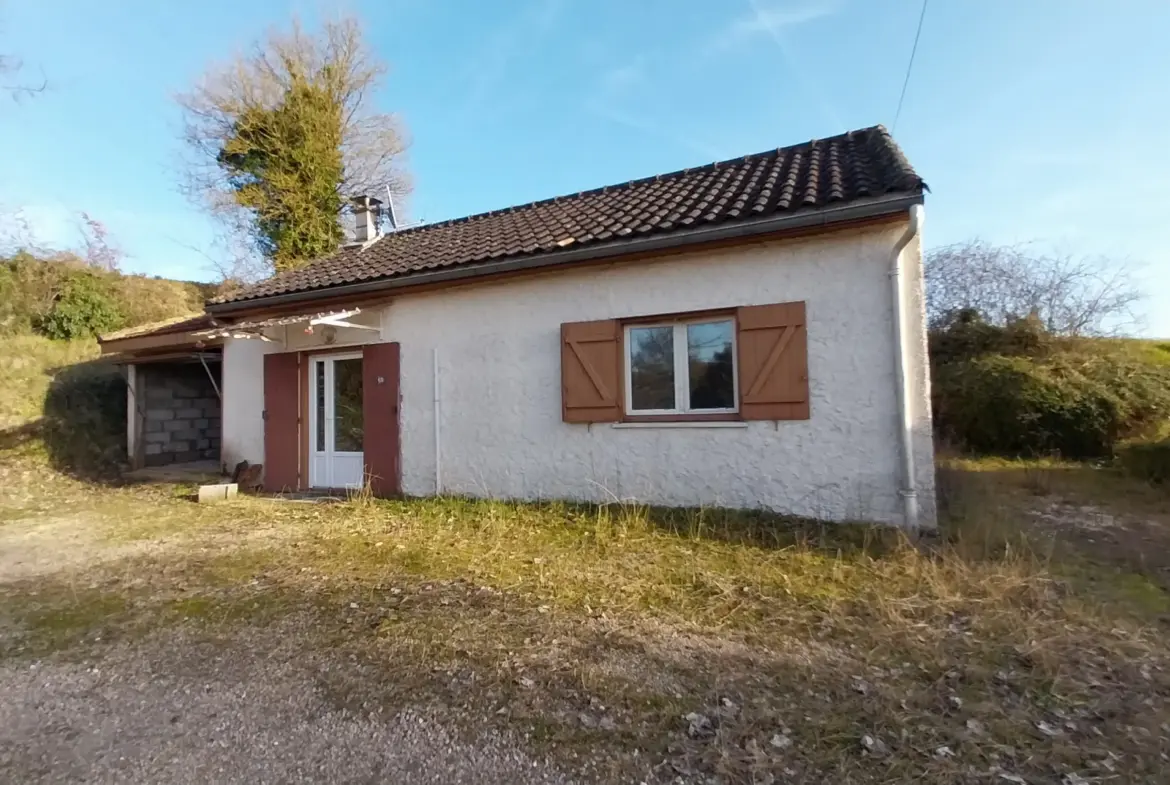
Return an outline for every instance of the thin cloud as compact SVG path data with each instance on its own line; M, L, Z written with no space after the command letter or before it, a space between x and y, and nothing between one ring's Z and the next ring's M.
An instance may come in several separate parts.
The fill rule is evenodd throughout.
M839 112L828 96L828 91L811 73L805 63L796 54L786 34L787 29L834 13L839 6L836 0L821 2L809 7L802 13L791 11L785 14L782 9L768 8L762 5L759 0L748 0L754 17L754 28L763 31L773 40L789 68L790 72L796 77L807 98L815 104L834 129L845 130L846 126Z
M607 69L600 74L591 93L585 102L585 107L590 113L607 121L686 149L708 160L717 160L728 157L720 150L691 135L680 133L673 127L668 128L645 117L643 112L633 110L627 107L644 104L644 99L640 98L650 92L651 83L650 68L650 56L640 53L627 62Z
M754 0L749 0L750 11L734 19L710 41L708 49L716 52L739 46L752 39L765 36L775 38L785 29L800 26L835 14L840 8L839 0L816 0L804 3L790 3L774 6L764 6Z
M612 98L625 93L646 82L646 71L647 57L641 54L631 62L609 69L602 74L600 81L599 90L608 97Z
M558 20L565 4L564 0L536 0L489 37L483 49L470 61L470 89L464 108L469 112L480 108L498 89L503 83L513 62L519 57L531 51L537 43L545 39Z
M603 119L673 144L697 154L708 161L724 160L730 157L724 150L710 145L699 139L689 135L681 134L676 131L667 129L658 124L612 107L590 102L587 106L590 111Z

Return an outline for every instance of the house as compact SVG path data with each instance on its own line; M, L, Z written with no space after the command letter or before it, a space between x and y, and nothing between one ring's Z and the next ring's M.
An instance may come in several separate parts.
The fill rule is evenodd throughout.
M864 519L910 526L934 526L934 483L920 229L925 186L886 130L879 126L718 163L434 224L379 234L376 200L356 200L356 240L334 254L207 304L206 322L177 336L139 335L136 352L113 340L104 348L149 371L150 352L174 358L196 349L221 361L222 461L263 463L266 489L348 488L368 481L381 494L452 494L521 499L636 500L660 505L766 508L823 519Z

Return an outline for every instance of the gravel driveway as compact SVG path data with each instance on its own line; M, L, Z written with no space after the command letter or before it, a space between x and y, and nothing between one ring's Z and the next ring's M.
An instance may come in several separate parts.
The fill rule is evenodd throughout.
M413 709L384 713L357 700L364 675L360 665L298 650L295 637L271 630L249 629L218 640L197 639L181 631L107 648L100 658L84 662L11 661L0 666L0 783L565 783L573 780L522 751L518 739L488 731L469 744L465 734L459 737L431 710Z

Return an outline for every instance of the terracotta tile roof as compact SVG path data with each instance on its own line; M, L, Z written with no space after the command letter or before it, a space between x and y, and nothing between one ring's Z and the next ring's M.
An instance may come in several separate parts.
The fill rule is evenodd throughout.
M211 304L250 300L504 259L538 255L579 247L787 213L838 206L869 197L921 194L926 188L884 126L877 126L828 138L671 173L467 217L393 232L365 247L353 246L296 270L277 275Z

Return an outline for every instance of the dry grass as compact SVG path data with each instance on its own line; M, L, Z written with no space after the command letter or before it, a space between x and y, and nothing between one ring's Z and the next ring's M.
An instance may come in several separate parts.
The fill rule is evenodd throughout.
M10 586L6 604L26 633L9 656L65 650L168 624L260 624L298 611L314 614L315 644L383 666L388 676L353 700L405 704L422 698L458 708L459 715L519 728L560 756L605 756L613 779L705 774L727 781L942 782L995 780L1001 773L1043 783L1074 775L1130 782L1159 780L1168 743L1166 594L1147 572L1101 561L1030 520L1029 505L1065 498L1068 466L951 464L942 468L947 524L940 536L915 543L890 530L822 525L758 514L712 510L670 511L624 506L529 505L449 499L385 502L360 496L341 504L304 504L258 499L214 507L193 505L172 489L103 489L69 483L53 491L61 510L85 498L93 527L114 544L144 543L152 550L86 574ZM1156 504L1109 473L1100 488L1071 483L1113 510L1133 495L1140 516ZM40 506L11 514L26 521L46 514Z
M57 341L34 335L12 335L3 337L4 349L0 353L0 431L26 425L42 415L45 396L56 371L98 357L99 351L96 341L88 340L71 342Z

